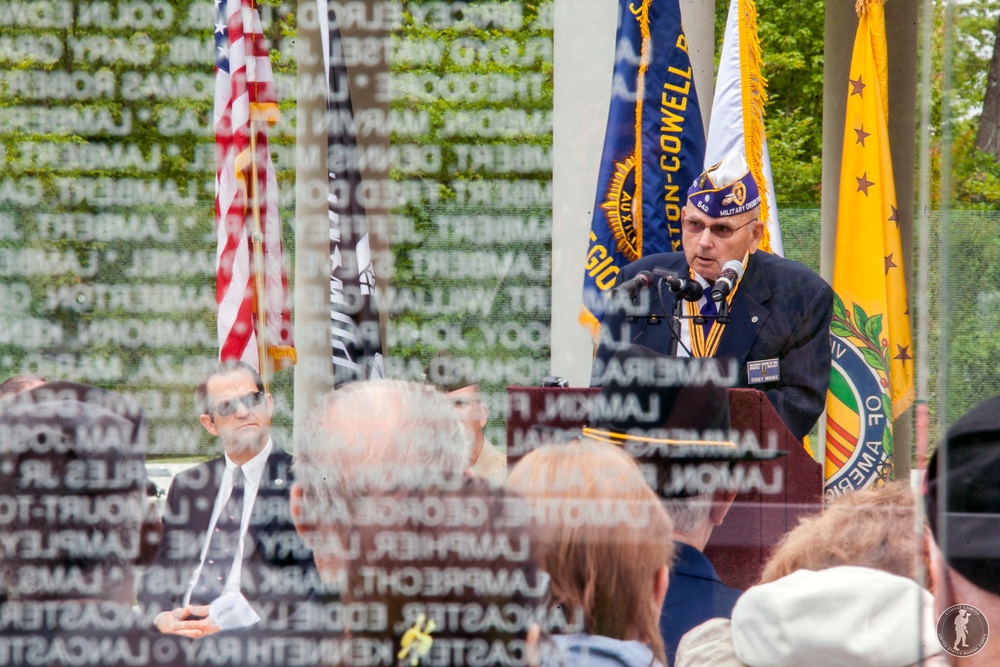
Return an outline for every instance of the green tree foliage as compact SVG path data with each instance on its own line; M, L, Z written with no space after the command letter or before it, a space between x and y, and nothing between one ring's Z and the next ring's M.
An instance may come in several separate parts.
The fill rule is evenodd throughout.
M939 206L941 194L940 162L942 150L944 101L943 97L948 83L951 129L951 206L966 209L995 210L1000 207L1000 163L991 155L979 151L975 145L975 136L979 125L987 77L993 52L1000 6L999 0L968 0L954 5L954 22L950 38L945 40L945 19L946 3L942 0L935 0L935 24L933 44L934 84L932 91L932 155L934 170L932 185L932 197ZM951 73L945 77L945 48L950 48Z
M781 0L757 0L758 29L769 93L765 120L779 206L819 206L821 186L824 22L824 3L818 0L791 3ZM933 196L936 203L940 196L940 168L945 56L945 46L951 46L950 98L952 126L952 207L992 210L1000 206L1000 163L974 147L1000 12L1000 0L965 0L954 4L955 17L950 40L944 40L946 0L935 0L935 17L931 128L934 165ZM730 3L719 0L716 4L716 33L720 50Z
M19 372L82 381L130 394L144 405L152 428L147 455L203 455L216 451L216 442L198 425L192 390L217 353L213 224L215 152L213 121L213 6L191 0L170 0L152 12L143 4L72 1L69 12L42 20L49 3L17 4L0 23L0 114L6 121L0 131L0 251L7 268L0 298L7 306L0 322L0 378ZM297 1L259 0L274 69L286 81L295 74L293 27ZM269 134L283 193L294 193L293 153L295 98L282 99L283 121ZM284 372L270 386L277 399L276 432L291 431L292 373ZM284 194L282 212L285 252L294 255L294 198ZM71 89L28 85L60 73L77 78ZM9 74L29 74L19 85ZM294 96L295 86L281 86Z
M410 221L412 233L392 244L393 267L389 291L382 295L382 307L389 313L387 376L417 380L438 350L447 349L480 384L485 399L493 407L486 435L494 442L503 442L505 387L511 384L535 384L546 374L550 352L548 339L551 239L551 202L497 204L493 200L469 205L461 194L480 184L493 184L493 199L508 187L551 190L553 78L552 47L554 2L513 2L501 4L521 16L520 21L459 21L445 28L423 18L432 2L405 0L402 4L402 26L392 34L394 56L389 71L402 92L390 102L396 123L391 139L394 144L417 143L441 156L433 170L391 167L390 178L399 183L420 179L432 189L392 210L395 219ZM455 81L456 91L435 96L425 94L429 78ZM521 151L527 158L520 164L490 157L508 151ZM478 95L474 92L492 81L502 83L496 95ZM477 268L471 275L453 264L462 255ZM524 301L526 294L546 294L545 303ZM463 92L461 81L479 81L468 95ZM462 119L488 119L475 126L458 122ZM412 131L404 119L424 121L411 123L420 129ZM441 262L450 263L448 270L437 270ZM506 92L506 83L514 87L514 94Z
M1000 343L996 337L998 293L985 286L993 285L1000 266L1000 239L993 231L1000 202L1000 166L994 156L978 150L975 145L1000 8L999 0L968 0L952 5L951 35L946 35L948 4L942 0L935 0L934 29L932 48L933 77L931 114L932 204L929 239L916 241L928 244L931 263L922 269L929 272L928 312L931 404L931 443L939 442L949 424L988 396L1000 393L1000 382L995 371L1000 354ZM948 216L941 215L943 186L942 159L947 150L950 158ZM980 276L976 286L970 289L967 276ZM946 113L950 119L950 134L945 132Z
M765 120L768 131L768 142L779 205L800 204L819 204L822 146L824 1L806 0L791 3L778 0L761 0L757 3L758 15L758 33L764 58L764 74L768 80L768 101Z

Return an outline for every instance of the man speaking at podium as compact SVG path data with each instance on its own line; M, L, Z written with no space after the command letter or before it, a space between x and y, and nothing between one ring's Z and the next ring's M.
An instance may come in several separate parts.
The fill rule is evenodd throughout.
M760 192L742 154L734 151L698 177L688 191L688 201L681 215L683 251L646 256L621 269L602 326L601 339L592 369L591 384L598 387L616 349L636 343L661 353L735 360L739 375L734 386L760 389L765 394L791 432L801 440L815 424L824 407L830 375L831 353L829 334L833 295L831 287L805 266L758 249L765 226L759 219Z

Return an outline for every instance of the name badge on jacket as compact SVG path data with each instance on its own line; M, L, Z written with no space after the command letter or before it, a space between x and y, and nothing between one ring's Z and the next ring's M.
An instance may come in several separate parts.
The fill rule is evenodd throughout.
M751 361L747 362L747 370L748 384L751 385L770 382L775 382L780 380L780 375L779 360L776 358L767 360Z

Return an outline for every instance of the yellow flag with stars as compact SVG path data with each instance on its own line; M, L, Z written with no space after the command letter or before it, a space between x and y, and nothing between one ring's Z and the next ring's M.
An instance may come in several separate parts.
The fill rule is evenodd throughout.
M836 293L831 327L832 369L827 401L825 476L828 496L882 484L891 475L892 421L911 405L914 397L911 334L897 206L888 134L887 59L883 0L856 0L859 22L851 63L841 169L833 286Z

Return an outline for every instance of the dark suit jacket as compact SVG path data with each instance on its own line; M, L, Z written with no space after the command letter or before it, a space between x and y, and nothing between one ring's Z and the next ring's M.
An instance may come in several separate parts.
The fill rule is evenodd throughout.
M739 369L737 386L755 388L763 391L791 432L800 439L806 436L824 409L831 368L829 329L832 313L833 290L828 283L801 264L759 250L750 256L745 274L740 282L730 310L731 319L723 333L715 357L735 359ZM666 319L655 325L643 318L629 324L623 308L611 308L606 312L602 328L602 341L598 349L592 373L592 384L599 384L604 366L618 347L632 343L643 345L663 354L671 353L671 325ZM641 270L668 269L686 277L689 269L683 252L650 255L624 267L618 277L618 284L632 278ZM751 385L748 381L747 362L779 358L779 381ZM655 289L647 291L649 302L648 314L671 316L676 297L668 288L663 286L658 295Z
M262 618L287 612L289 606L308 598L313 591L317 580L312 554L299 537L292 522L288 506L289 490L292 482L291 455L274 446L265 466L246 535L241 578L242 593ZM161 612L180 607L191 576L198 564L225 465L224 457L219 457L177 475L168 492L164 521L164 534L156 560L144 574L139 593L139 603L151 619Z
M673 664L677 647L683 635L695 627L712 618L731 618L733 608L742 591L730 588L722 582L711 563L704 554L692 546L674 541L677 552L674 564L670 570L670 579L660 618L660 631L664 641L669 666Z

